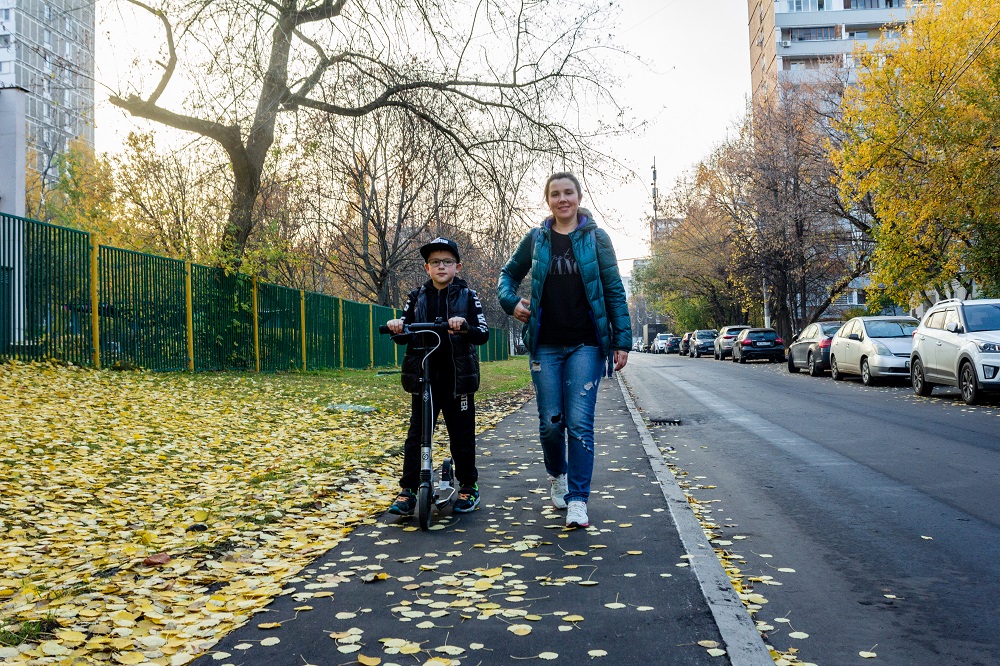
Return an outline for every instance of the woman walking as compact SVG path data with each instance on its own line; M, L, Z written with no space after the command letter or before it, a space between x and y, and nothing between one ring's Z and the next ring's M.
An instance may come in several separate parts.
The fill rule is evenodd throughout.
M588 527L587 507L594 462L594 419L598 387L602 377L625 367L633 339L625 294L611 240L606 232L597 227L590 212L581 206L581 184L573 174L559 171L546 180L545 198L552 215L526 234L502 270L497 288L498 300L505 311L523 323L522 336L530 357L530 367L539 415L539 434L554 507L567 509L566 526ZM520 282L530 273L531 281L530 300L517 297Z

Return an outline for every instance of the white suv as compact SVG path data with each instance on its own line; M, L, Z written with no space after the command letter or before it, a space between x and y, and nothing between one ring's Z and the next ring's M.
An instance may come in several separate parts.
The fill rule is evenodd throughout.
M939 302L929 309L913 336L911 359L911 381L915 394L923 396L930 395L935 385L957 386L960 390L966 404L974 405L985 391L1000 391L1000 299L979 299L969 300L947 299Z

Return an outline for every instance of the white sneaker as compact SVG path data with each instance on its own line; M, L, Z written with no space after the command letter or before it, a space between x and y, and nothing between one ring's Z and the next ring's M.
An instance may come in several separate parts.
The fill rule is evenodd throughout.
M568 507L564 497L568 491L567 477L565 473L557 477L548 476L550 487L550 498L554 507L558 509L564 509Z
M589 519L587 513L587 505L584 501L575 500L568 503L568 509L566 519L566 527L589 527Z

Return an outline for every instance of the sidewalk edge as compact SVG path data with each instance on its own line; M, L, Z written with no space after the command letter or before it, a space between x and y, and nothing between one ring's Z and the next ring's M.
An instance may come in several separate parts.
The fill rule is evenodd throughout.
M732 666L773 666L774 662L749 613L739 598L689 504L647 428L620 374L616 373L618 384L637 430L686 552L691 556L688 560L695 574L724 642Z

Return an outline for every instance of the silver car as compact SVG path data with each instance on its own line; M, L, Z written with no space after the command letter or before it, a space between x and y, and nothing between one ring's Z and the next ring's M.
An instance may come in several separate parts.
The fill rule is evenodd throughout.
M912 335L920 322L913 317L887 316L861 316L847 321L833 337L830 348L830 365L831 377L835 380L841 380L848 374L860 375L863 383L868 387L885 377L909 378L910 368L910 355L913 342Z
M971 405L978 403L982 393L988 391L1000 391L1000 299L977 299L965 301L952 299L937 302L926 314L914 337L914 344L911 356L911 380L915 393L922 396L930 395L934 385L958 386L964 401Z

